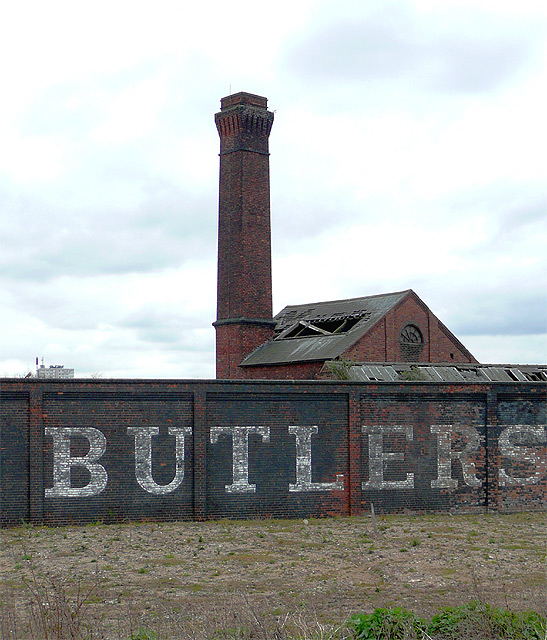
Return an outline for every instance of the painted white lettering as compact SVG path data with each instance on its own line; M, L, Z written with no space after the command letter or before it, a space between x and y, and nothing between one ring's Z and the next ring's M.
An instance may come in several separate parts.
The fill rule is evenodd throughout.
M368 433L369 449L369 480L362 483L362 489L406 489L414 487L414 473L406 473L406 480L396 481L388 481L384 480L384 472L386 463L393 461L404 461L404 453L400 452L384 452L384 445L383 441L384 435L395 434L403 434L409 442L413 440L413 428L409 425L377 425L373 426L362 426L362 433Z
M471 454L477 451L483 439L474 427L460 425L456 426L448 424L449 425L430 425L431 433L437 434L437 479L431 481L432 488L446 488L453 489L458 486L458 480L452 477L452 460L458 460L461 466L464 481L467 486L476 487L481 486L482 482L476 473L476 466L470 459ZM454 433L462 436L465 441L464 449L455 450L452 446Z
M528 485L537 484L541 478L547 471L547 460L545 456L541 456L539 452L530 447L522 446L515 446L514 441L531 440L537 442L538 445L546 441L546 429L547 425L531 425L517 424L505 428L502 432L499 439L499 446L501 455L519 461L526 462L537 469L531 475L524 477L518 477L509 475L504 468L499 468L499 484L503 486L508 485Z
M232 439L232 459L233 475L232 484L225 485L225 491L228 493L256 493L256 485L248 482L249 465L248 444L249 434L257 434L261 436L263 442L269 442L270 436L270 429L266 426L216 426L211 428L210 440L213 444L217 442L220 435L223 434L231 435Z
M45 498L60 497L87 497L99 494L105 489L108 479L106 469L96 461L106 452L106 438L102 432L92 427L45 427L45 434L53 438L53 487L45 489ZM82 487L71 487L71 468L80 466L86 469L90 475L90 480L88 484ZM71 449L70 440L74 437L86 438L89 443L89 452L83 456L71 456Z
M296 483L289 483L289 492L312 491L322 491L343 490L344 486L344 482L341 475L337 473L337 481L324 483L316 482L312 482L312 434L318 434L318 427L314 425L309 426L288 426L288 433L295 435L296 441Z
M185 437L191 434L191 427L178 427L168 426L168 434L175 437L175 472L173 480L165 485L159 485L154 481L152 473L152 436L159 436L159 427L129 427L127 431L135 437L135 473L138 484L149 493L157 495L166 495L177 489L184 479Z

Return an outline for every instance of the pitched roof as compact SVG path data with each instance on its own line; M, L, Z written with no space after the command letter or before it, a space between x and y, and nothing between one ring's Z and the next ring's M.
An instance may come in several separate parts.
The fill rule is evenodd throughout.
M243 360L240 366L249 366L330 360L340 356L366 333L394 307L413 292L409 289L404 291L343 300L286 306L274 319L277 323L275 329L276 335L272 340L260 346Z

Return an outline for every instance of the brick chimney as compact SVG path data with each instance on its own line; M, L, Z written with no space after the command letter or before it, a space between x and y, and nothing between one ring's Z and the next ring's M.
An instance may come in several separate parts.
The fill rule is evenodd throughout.
M271 249L269 167L269 153L268 140L275 114L267 110L267 98L242 92L221 99L221 111L214 116L220 139L219 228L218 235L217 319L214 324L216 331L216 379L236 379L245 377L245 369L237 367L243 358L273 336L272 300Z

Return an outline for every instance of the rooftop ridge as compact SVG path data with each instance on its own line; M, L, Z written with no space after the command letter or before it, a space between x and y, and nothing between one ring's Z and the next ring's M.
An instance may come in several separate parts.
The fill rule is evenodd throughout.
M287 304L279 313L285 309L290 308L314 306L323 305L321 306L349 302L378 298L401 295L410 293L414 293L412 289L407 289L401 291L391 292L379 294L375 294L366 296L360 296L352 298L333 300L328 300L312 302L300 304Z

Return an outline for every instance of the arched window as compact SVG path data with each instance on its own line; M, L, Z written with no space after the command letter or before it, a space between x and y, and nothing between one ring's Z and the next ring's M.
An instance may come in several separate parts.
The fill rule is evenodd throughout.
M402 329L400 333L399 340L401 356L402 361L407 362L418 362L423 349L423 337L419 328L413 324L407 324Z

